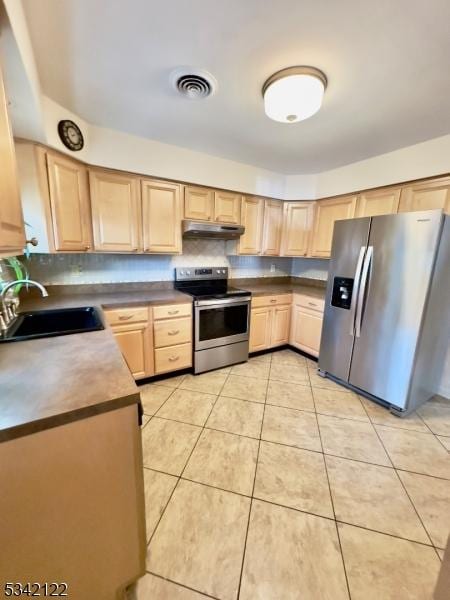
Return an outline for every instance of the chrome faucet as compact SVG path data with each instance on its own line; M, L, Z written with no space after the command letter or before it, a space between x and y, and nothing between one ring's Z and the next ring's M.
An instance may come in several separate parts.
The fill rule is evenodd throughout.
M2 289L0 293L0 331L5 331L17 316L17 310L19 303L18 298L6 298L6 294L9 289L19 284L31 285L38 288L40 290L43 297L47 297L48 293L46 289L43 285L36 281L28 279L19 279L7 283Z

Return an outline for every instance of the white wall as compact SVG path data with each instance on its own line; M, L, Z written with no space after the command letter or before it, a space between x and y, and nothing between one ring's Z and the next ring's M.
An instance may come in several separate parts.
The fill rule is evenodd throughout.
M236 190L251 194L270 196L286 200L308 200L442 174L450 172L450 134L322 173L307 175L285 175L260 168L183 148L91 125L47 97L42 96L42 102L46 140L50 146L72 155L62 144L57 133L57 123L64 118L71 118L79 124L85 134L85 148L76 155L91 164L146 174L153 176Z
M92 125L88 123L47 97L43 96L44 120L47 142L50 146L72 155L62 144L57 133L57 123L64 118L74 119L80 126L85 136L85 146L83 150L76 153L77 157L92 164L145 174L153 176L236 190L251 194L264 195L280 198L284 197L285 176L271 171L184 148L130 135L125 133Z
M314 197L319 198L380 186L437 175L445 174L450 172L450 134L438 138L354 163L335 169L323 172L311 177L315 177L314 190ZM286 192L285 199L292 199L301 198L304 187L302 180L296 175L286 176ZM310 195L303 198L308 199Z

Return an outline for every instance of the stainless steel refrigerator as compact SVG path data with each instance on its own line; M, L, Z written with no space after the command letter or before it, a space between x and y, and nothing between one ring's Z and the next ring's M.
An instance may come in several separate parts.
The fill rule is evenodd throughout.
M335 222L324 318L319 357L319 373L337 380L365 395L390 407L391 411L399 415L407 414L436 393L442 374L450 337L450 217L437 210L351 219Z

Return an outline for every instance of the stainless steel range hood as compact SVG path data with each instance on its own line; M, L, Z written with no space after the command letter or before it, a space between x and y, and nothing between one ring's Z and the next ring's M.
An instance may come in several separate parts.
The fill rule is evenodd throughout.
M225 239L235 239L240 237L244 233L245 229L242 225L229 225L197 221L187 220L183 220L183 238L202 238Z

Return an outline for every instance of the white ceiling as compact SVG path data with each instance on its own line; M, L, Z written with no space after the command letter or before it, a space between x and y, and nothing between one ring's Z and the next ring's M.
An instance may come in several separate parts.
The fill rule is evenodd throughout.
M365 0L170 0L23 0L44 93L94 124L286 173L316 173L429 139L450 132L450 2L446 0L379 0L372 2ZM322 109L309 120L294 124L276 123L265 117L260 87L274 71L297 64L313 65L324 71L329 81ZM169 84L170 71L181 65L205 68L219 81L218 94L203 101L189 101L177 96Z

